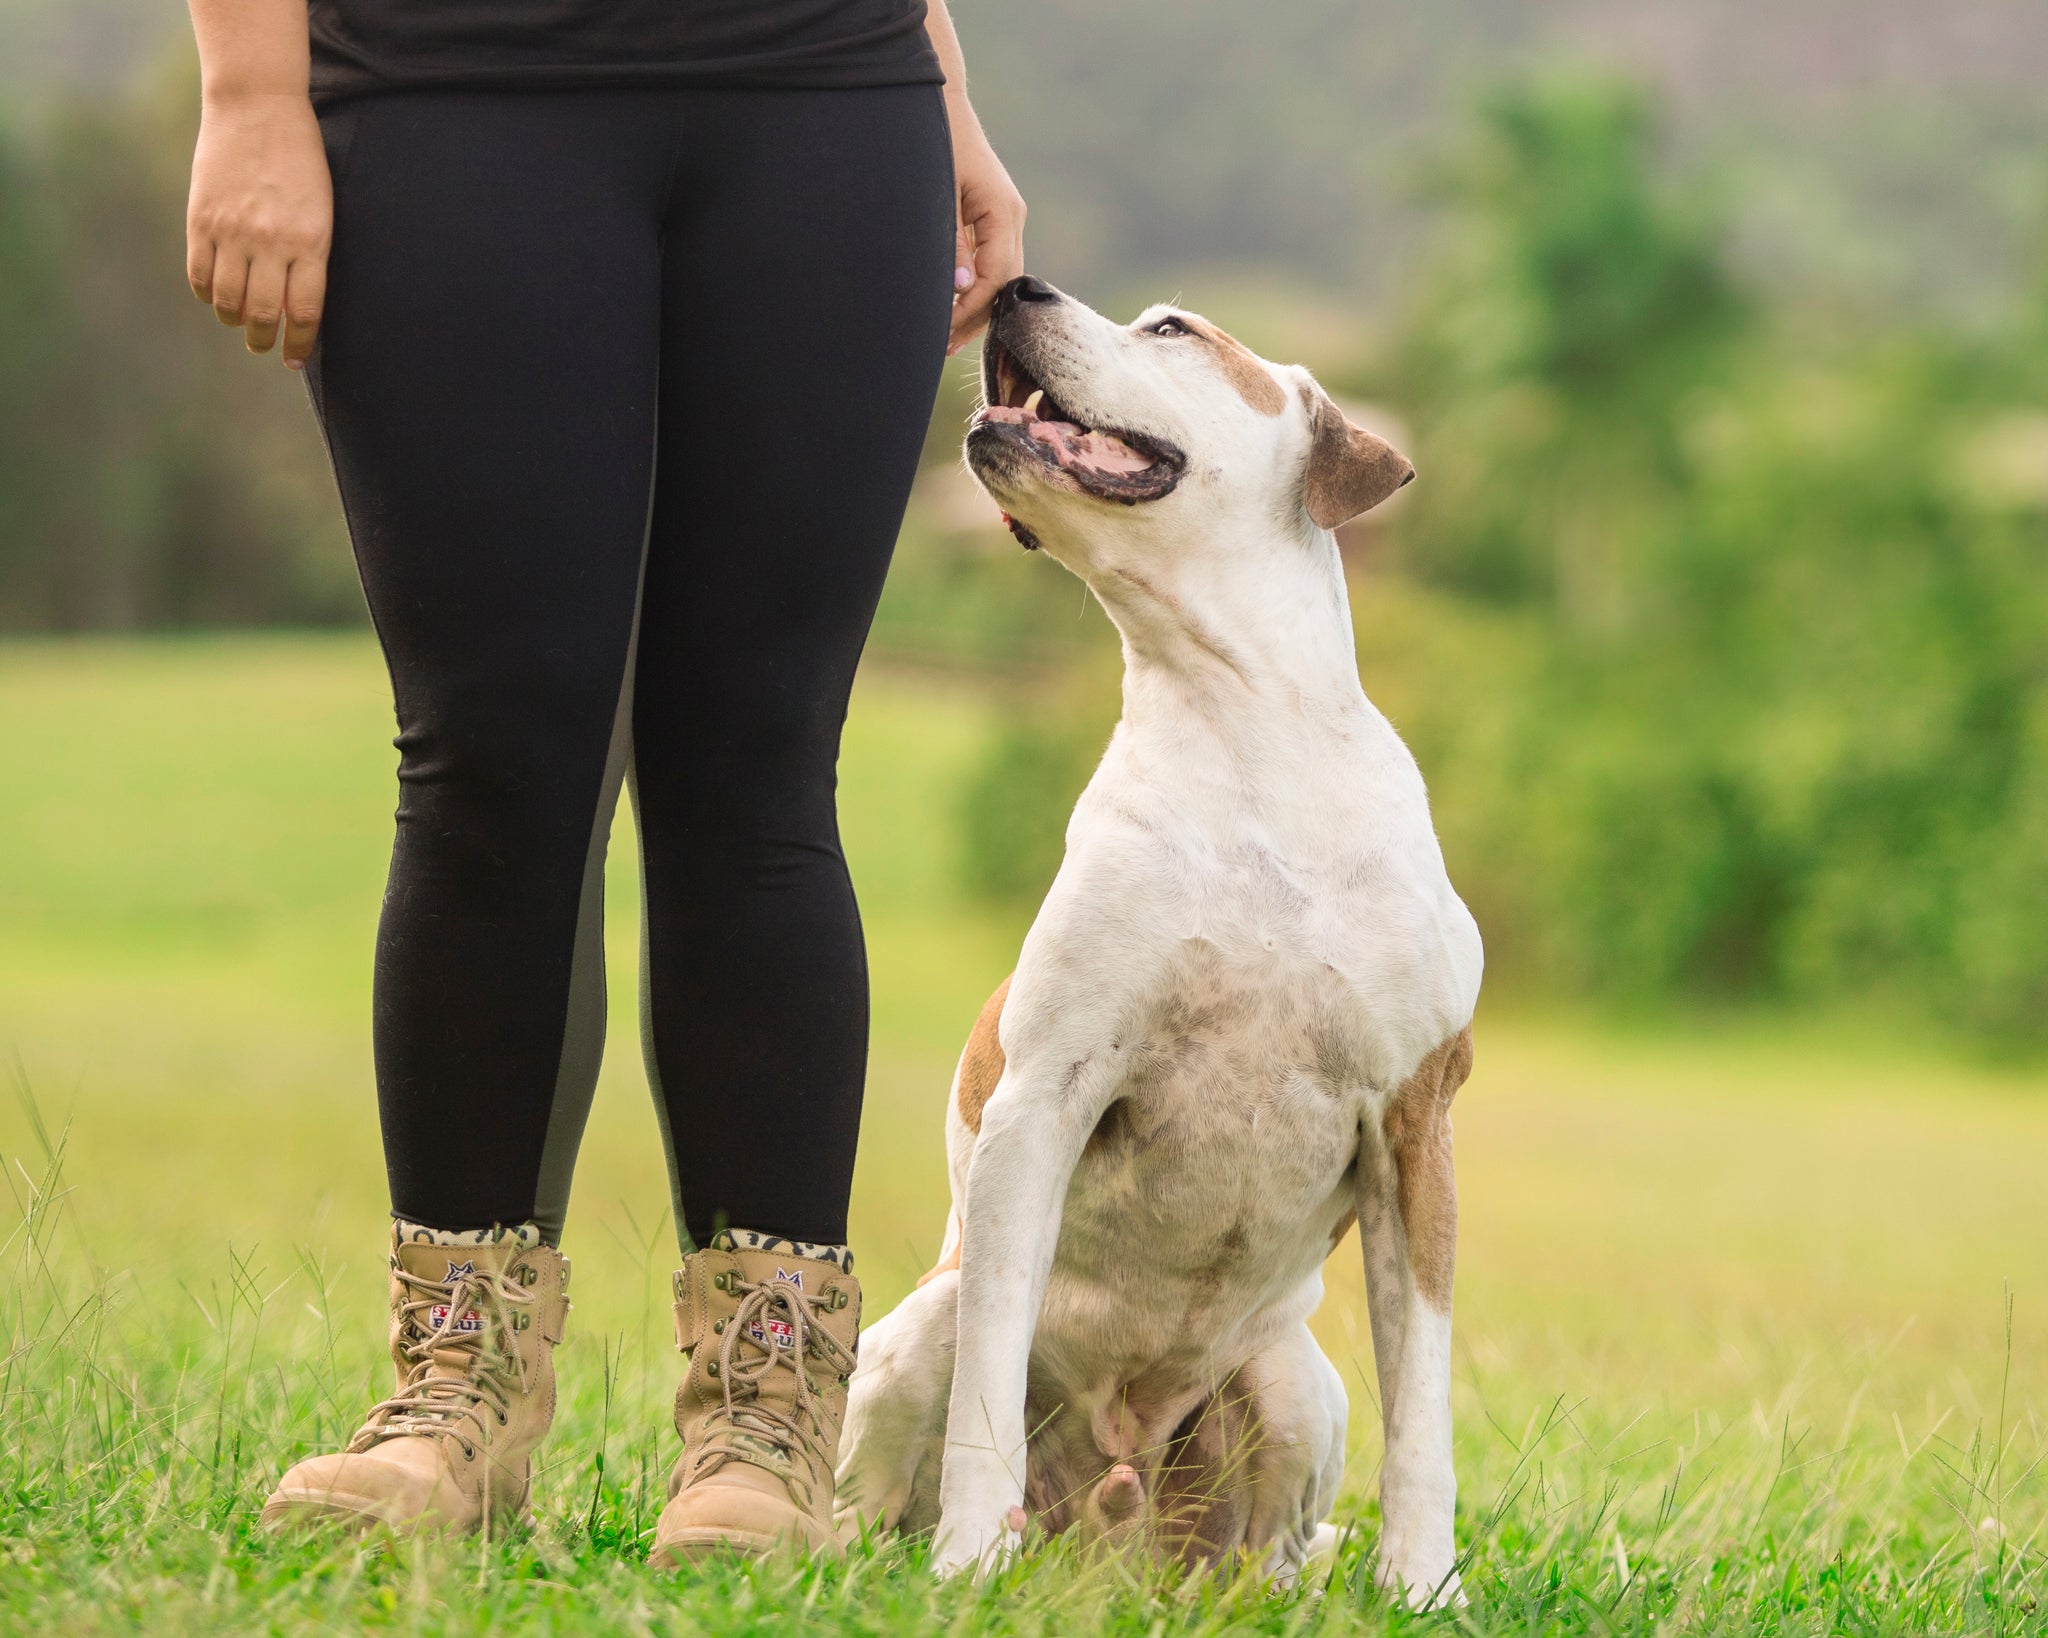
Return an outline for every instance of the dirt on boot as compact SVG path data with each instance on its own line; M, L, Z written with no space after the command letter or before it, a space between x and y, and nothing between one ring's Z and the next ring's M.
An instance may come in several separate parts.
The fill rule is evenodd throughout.
M324 1523L463 1533L510 1528L527 1522L531 1457L552 1422L556 1397L552 1350L562 1339L568 1312L569 1262L527 1228L496 1230L481 1243L456 1245L406 1237L394 1226L390 1264L391 1352L398 1380L393 1396L374 1407L344 1451L305 1459L286 1473L262 1510L262 1525L273 1530Z
M653 1563L674 1565L726 1550L758 1555L784 1546L834 1552L833 1479L859 1327L860 1289L852 1274L836 1264L769 1250L738 1249L723 1235L711 1247L692 1254L675 1277L677 1343L689 1356L689 1368L676 1396L676 1425L685 1446L669 1481L670 1498L657 1524Z

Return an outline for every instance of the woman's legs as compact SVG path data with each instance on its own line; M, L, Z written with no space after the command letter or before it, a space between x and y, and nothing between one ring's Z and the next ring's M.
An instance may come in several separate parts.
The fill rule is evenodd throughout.
M649 1556L657 1566L784 1543L826 1551L835 1544L833 1471L860 1316L860 1286L841 1255L866 1055L867 983L860 929L836 829L835 765L848 694L914 473L948 331L953 217L949 136L937 87L850 92L693 94L682 100L683 152L665 240L659 459L636 673L634 752L646 885L645 1009L650 1073L669 1134L680 1220L701 1245L721 1223L774 1238L712 1242L687 1257L677 1280L677 1334L690 1359L675 1402L682 1447Z
M323 337L308 372L394 688L401 750L398 826L375 963L375 1029L379 1097L393 1205L390 1342L399 1383L341 1451L310 1456L287 1471L262 1513L273 1528L315 1520L489 1530L526 1515L534 1455L556 1405L551 1353L566 1320L568 1264L554 1249L596 1066L604 1015L597 881L628 737L624 720L652 475L659 312L659 224L676 152L672 107L659 94L598 95L421 94L369 99L324 121L336 183L336 235Z
M866 1059L865 955L835 823L836 754L848 694L915 469L948 329L953 232L949 136L937 88L847 92L449 93L366 99L327 120L338 189L336 244L324 335L310 374L398 703L402 803L376 958L379 1102L395 1213L436 1229L534 1221L557 1239L603 1037L601 878L606 833L631 738L647 878L647 1047L685 1222L700 1240L722 1222L807 1241L842 1242Z
M920 86L847 92L692 92L679 99L684 141L664 245L659 459L639 643L634 714L635 791L644 854L648 957L643 977L649 1070L668 1129L680 1220L700 1245L722 1223L826 1245L843 1242L865 1068L868 1010L865 950L836 824L836 761L849 691L903 513L939 377L950 313L953 219L950 143L939 88Z
M432 1228L467 1229L536 1219L556 1239L601 1046L604 1012L598 880L626 739L621 718L650 499L660 305L660 220L677 152L673 99L662 93L404 94L347 105L326 121L337 185L335 252L323 336L310 375L395 694L401 757L397 834L375 958L375 1035L380 1108L394 1212Z

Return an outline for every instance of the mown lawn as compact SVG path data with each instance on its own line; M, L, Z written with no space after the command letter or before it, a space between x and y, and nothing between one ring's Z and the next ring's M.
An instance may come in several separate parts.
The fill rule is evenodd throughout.
M657 1576L641 1562L671 1450L665 1180L632 1042L633 883L611 884L617 1026L570 1223L577 1312L532 1536L453 1546L268 1543L250 1532L254 1510L280 1464L352 1426L379 1375L381 1195L367 1059L367 955L392 796L388 708L373 653L360 638L0 646L0 1048L20 1089L0 1110L12 1205L0 1201L0 1632L1108 1633L1381 1631L1917 1634L2048 1630L2048 1071L1966 1065L1834 1028L1722 1024L1629 1033L1489 1006L1479 1020L1479 1068L1458 1105L1463 1212L1457 1393L1468 1612L1412 1619L1369 1592L1377 1432L1354 1246L1334 1258L1320 1332L1356 1385L1345 1550L1308 1591L1280 1598L1247 1581L1180 1582L1046 1550L981 1588L931 1583L914 1547L885 1546L842 1563ZM964 905L955 886L955 787L1000 700L961 685L871 674L850 724L843 804L875 962L877 1036L854 1234L875 1312L905 1291L934 1249L944 1204L939 1112L956 1043L1013 952L1017 923Z

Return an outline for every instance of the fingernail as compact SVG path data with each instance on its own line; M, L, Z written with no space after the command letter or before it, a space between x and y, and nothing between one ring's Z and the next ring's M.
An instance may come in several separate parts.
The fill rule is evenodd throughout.
M946 349L946 356L949 358L956 356L961 350L961 344L955 343L950 343Z
M964 291L971 287L974 282L974 272L972 268L967 266L957 266L954 273L954 283L956 290Z
M304 360L287 358L285 362L287 368L294 371L302 371L304 368Z

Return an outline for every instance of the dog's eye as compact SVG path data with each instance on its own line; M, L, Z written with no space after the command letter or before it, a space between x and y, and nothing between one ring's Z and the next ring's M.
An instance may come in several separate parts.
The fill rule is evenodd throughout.
M1147 333L1163 337L1184 336L1192 333L1187 325L1177 318L1168 316L1147 327Z

